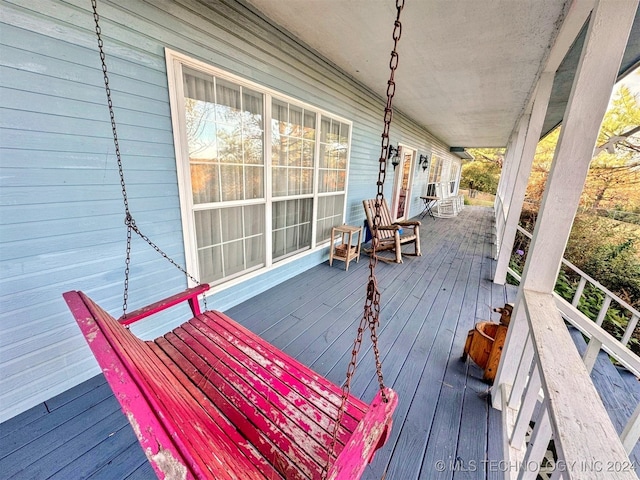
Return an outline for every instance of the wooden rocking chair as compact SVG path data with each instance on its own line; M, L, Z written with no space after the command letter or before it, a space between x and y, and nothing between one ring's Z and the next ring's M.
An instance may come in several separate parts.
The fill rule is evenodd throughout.
M368 225L372 235L376 235L379 242L376 251L395 250L395 263L402 263L402 254L401 245L412 242L415 246L415 254L404 253L410 255L421 256L420 242L419 233L420 221L407 221L393 222L386 201L383 199L380 204L380 224L374 231L373 224L373 220L376 210L375 199L363 200L363 204L367 220ZM394 261L378 255L378 259L388 262ZM369 251L365 250L366 253L372 253Z

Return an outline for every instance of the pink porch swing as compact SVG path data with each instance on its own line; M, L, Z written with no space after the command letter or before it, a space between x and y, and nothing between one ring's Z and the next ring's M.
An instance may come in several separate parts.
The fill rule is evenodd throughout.
M129 209L97 9L97 0L92 0L93 11L125 208L127 231L127 246L124 291L123 314L117 321L81 291L69 291L63 295L69 307L158 477L162 479L358 479L378 448L386 442L391 429L392 415L398 401L396 392L384 385L377 342L380 296L375 275L376 256L372 254L364 312L355 339L344 385L339 387L309 369L220 312L200 310L198 297L209 289L209 285L200 285L127 314L131 238L133 231L195 282L199 283L138 229ZM349 393L363 334L368 326L371 335L380 390L368 405ZM193 318L153 341L142 341L129 330L128 325L186 301L190 305ZM399 18L405 1L397 0L395 27L380 157L374 228L379 224L392 112L391 107L395 86L393 79L398 57L396 51L401 29Z

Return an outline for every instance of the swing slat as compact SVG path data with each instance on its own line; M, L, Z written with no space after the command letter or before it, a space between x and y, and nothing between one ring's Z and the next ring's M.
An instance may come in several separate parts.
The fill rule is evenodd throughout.
M64 297L131 424L144 450L159 478L239 479L320 479L326 462L335 418L341 402L341 389L221 313L212 311L201 313L196 309L191 320L153 341L142 341L81 292L65 292ZM383 403L380 391L370 406L350 395L344 413L333 458L329 463L328 479L357 479L386 440L397 401L396 393L387 388L388 403ZM186 291L128 315L125 321L130 323L186 300L193 306L207 286Z

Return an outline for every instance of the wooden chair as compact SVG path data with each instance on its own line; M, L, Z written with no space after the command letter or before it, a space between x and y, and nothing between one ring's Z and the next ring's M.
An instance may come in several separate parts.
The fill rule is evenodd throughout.
M386 201L382 200L380 207L380 211L381 219L376 232L373 227L373 219L376 212L375 199L363 200L363 204L369 228L372 235L377 235L378 245L375 251L395 250L395 263L402 263L402 256L401 245L408 243L413 243L415 247L415 253L410 255L421 256L419 232L421 221L407 221L393 222ZM379 259L387 262L392 261L380 255Z

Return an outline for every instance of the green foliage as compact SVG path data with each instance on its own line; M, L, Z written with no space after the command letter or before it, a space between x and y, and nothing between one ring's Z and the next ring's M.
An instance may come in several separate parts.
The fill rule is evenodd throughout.
M495 194L496 192L501 171L500 165L494 162L476 160L463 164L460 184L462 188L471 188L485 192Z
M640 303L640 261L636 255L633 246L633 239L617 243L603 243L592 248L585 264L576 266L635 307ZM605 293L587 281L577 308L589 318L595 322L605 299ZM618 305L614 301L609 308L603 322L603 328L616 338L620 340L623 336L631 316L629 311ZM558 275L554 291L567 301L572 302L580 280L580 276L568 268L563 266ZM528 247L528 239L522 235L516 242L510 260L510 268L521 275L524 268ZM636 354L640 355L640 337L636 335L631 337L629 346ZM508 283L518 285L518 281L509 274L507 278Z
M633 239L628 239L620 244L606 244L598 246L582 268L590 275L594 275L598 281L614 292L620 292L622 297L626 297L632 305L636 306L640 305L640 261L637 256Z
M587 282L577 307L583 314L594 322L597 318L605 298L605 294L598 288ZM623 337L630 319L628 311L621 308L612 303L608 310L602 325L603 328L613 336L619 340ZM571 302L576 292L579 281L579 277L561 270L559 273L555 287L555 291L566 301ZM630 340L629 346L631 350L640 355L640 340L636 337L632 336Z

